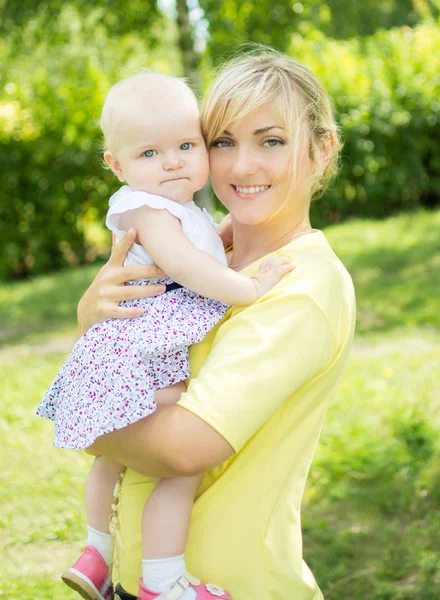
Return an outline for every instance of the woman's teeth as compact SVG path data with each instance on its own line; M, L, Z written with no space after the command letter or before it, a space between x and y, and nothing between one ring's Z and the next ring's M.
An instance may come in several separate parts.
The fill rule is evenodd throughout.
M269 184L264 186L259 186L243 187L235 186L237 191L240 193L247 194L252 194L260 192L265 191L270 188Z

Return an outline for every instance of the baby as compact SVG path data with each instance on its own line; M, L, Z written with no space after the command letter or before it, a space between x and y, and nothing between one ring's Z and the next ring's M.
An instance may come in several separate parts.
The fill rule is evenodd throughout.
M85 450L100 436L130 425L154 412L161 405L177 402L185 387L184 380L189 377L188 346L199 342L223 317L229 305L249 305L267 292L293 267L278 257L267 260L256 275L248 278L228 268L222 242L211 217L193 203L193 194L205 185L208 177L208 157L201 131L198 105L194 94L182 80L158 74L143 72L117 83L108 94L102 110L101 125L105 142L104 159L120 181L126 183L111 199L106 224L118 241L130 227L137 230L137 238L125 263L157 264L166 275L160 280L133 281L130 285L166 284L166 292L159 296L130 301L124 304L143 308L143 315L134 319L109 319L91 328L77 343L40 404L37 414L55 421L55 446ZM204 584L186 572L184 557L192 505L201 477L159 479L145 506L142 523L143 545L142 575L137 596L142 600L184 600L231 599L230 595L217 585ZM112 597L111 566L113 559L113 539L109 530L114 486L125 467L102 455L95 459L86 483L86 503L88 527L88 542L84 553L61 578L87 600L104 600Z

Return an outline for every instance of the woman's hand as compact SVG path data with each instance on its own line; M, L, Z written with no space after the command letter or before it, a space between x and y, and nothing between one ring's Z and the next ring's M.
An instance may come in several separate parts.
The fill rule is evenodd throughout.
M135 286L125 286L124 284L130 280L154 278L162 278L166 275L155 265L132 265L122 266L125 258L136 237L135 229L130 229L121 241L113 246L111 255L108 261L100 270L80 301L78 307L78 322L80 335L86 332L89 327L110 317L127 318L134 318L143 315L143 309L139 307L119 307L120 302L130 300L159 295L165 291L165 285Z
M218 233L223 243L225 250L233 246L233 237L232 222L230 214L227 214L221 221L218 226Z

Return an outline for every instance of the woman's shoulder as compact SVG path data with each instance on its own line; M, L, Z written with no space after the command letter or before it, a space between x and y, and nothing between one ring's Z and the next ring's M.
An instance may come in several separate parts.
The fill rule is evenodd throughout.
M352 285L351 277L348 271L329 243L322 231L317 230L312 234L301 239L301 243L290 243L283 247L279 252L280 255L289 259L296 267L293 275L297 274L297 283L302 282L312 282L314 286L326 288L332 281L341 285Z
M341 316L354 324L355 316L355 297L352 279L347 269L332 248L322 232L318 231L300 244L289 244L280 251L281 255L289 259L296 267L294 271L284 278L280 284L279 294L286 300L289 296L304 295L316 306L329 322L339 321Z

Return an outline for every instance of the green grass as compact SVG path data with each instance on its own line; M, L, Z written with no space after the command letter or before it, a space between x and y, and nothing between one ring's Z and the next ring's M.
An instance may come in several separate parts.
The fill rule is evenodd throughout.
M420 327L440 329L440 313L438 300L440 283L440 211L425 211L402 215L379 222L375 221L354 221L345 225L328 228L326 234L336 252L340 255L355 280L358 308L357 334L386 333L401 328L407 329Z
M12 282L2 283L0 290L0 346L10 343L34 341L46 338L48 333L58 334L73 333L76 329L76 308L78 301L99 268L99 265L73 269L38 277L20 282Z
M404 215L381 222L355 221L326 230L330 241L354 277L358 302L358 333L348 368L330 409L306 490L303 519L305 556L328 600L438 600L440 581L440 441L440 404L437 397L440 386L440 315L438 303L440 252L440 211ZM2 324L0 353L1 407L0 435L3 441L0 528L0 597L9 600L73 600L78 597L59 582L59 574L76 557L84 539L83 482L91 459L77 452L58 452L51 447L52 425L33 414L40 397L61 365L75 337L75 311L77 301L98 267L87 267L2 286L0 293L0 320Z

